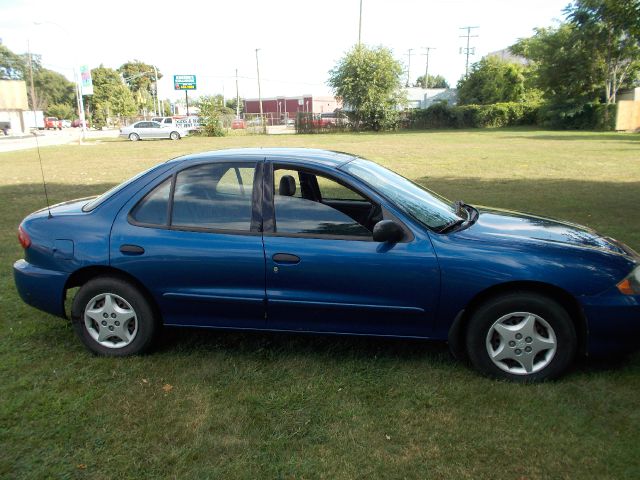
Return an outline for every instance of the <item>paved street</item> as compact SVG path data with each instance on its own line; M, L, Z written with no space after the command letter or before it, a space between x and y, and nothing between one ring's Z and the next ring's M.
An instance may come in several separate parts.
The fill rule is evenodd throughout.
M78 143L81 132L78 128L70 128L59 131L37 131L37 141L40 147L46 146ZM36 147L36 139L34 135L23 137L7 136L9 137L0 136L0 152L7 152L27 149ZM89 129L86 133L86 139L107 138L114 138L118 136L119 130L106 130L98 131Z

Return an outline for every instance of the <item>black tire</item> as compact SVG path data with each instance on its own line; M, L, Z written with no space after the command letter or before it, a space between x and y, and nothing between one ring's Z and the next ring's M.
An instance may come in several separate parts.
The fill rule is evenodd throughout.
M139 135L135 133L131 133L128 138L132 141L138 141L140 139Z
M170 139L173 140L180 140L181 137L179 133L175 131L170 133Z
M81 287L77 293L72 303L71 314L74 330L84 345L93 353L104 356L125 356L143 353L151 346L158 329L158 322L154 314L154 310L149 302L138 289L123 279L112 277L99 277L91 280ZM119 301L124 300L132 310L135 317L129 322L129 329L136 331L129 344L117 347L113 339L100 343L92 335L85 321L85 312L87 308L94 304L93 299L108 294ZM109 342L114 344L110 347L102 345ZM106 320L113 320L106 316ZM92 319L87 318L90 324ZM95 327L91 331L96 332Z
M466 348L469 359L476 369L490 377L524 383L548 380L558 377L566 371L573 361L577 347L577 338L574 325L567 311L559 304L549 297L529 292L514 292L493 298L480 305L473 313L468 324L466 335ZM515 327L523 324L525 318L533 318L534 327L541 338L548 342L555 342L555 354L552 349L543 349L536 353L535 343L533 350L525 341L531 342L530 337L511 338L512 344L493 328L499 319L505 319L503 325L513 322ZM512 358L494 362L490 356L489 349L497 345L495 352L502 346L505 353ZM530 373L526 372L526 367L514 359L524 359L526 355L530 355L532 368ZM533 316L518 315L519 312L525 312ZM525 354L524 348L528 348L531 354ZM492 336L488 337L491 330Z

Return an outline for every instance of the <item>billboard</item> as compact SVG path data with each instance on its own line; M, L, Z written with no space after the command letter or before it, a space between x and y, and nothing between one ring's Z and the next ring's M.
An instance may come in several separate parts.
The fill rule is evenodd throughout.
M174 75L174 90L196 90L196 75Z

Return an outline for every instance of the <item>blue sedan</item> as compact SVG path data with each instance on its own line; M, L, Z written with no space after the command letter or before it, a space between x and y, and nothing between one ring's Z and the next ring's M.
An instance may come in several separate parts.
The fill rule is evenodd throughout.
M26 216L18 230L25 257L13 264L16 286L24 302L54 315L65 316L66 291L79 286L69 314L79 339L95 354L116 356L136 354L148 350L160 326L345 334L447 340L455 356L467 358L480 372L493 377L528 382L558 377L578 355L623 353L635 348L640 330L640 257L624 244L577 225L531 215L449 201L375 163L344 153L305 149L239 149L184 156L153 167L96 198L70 201Z

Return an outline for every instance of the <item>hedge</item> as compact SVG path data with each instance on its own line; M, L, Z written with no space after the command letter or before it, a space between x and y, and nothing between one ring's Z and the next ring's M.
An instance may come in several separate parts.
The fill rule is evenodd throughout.
M405 121L405 127L416 129L443 128L490 128L523 125L536 125L540 103L532 103L506 102L487 105L475 105L453 106L443 103L437 103L425 109L417 109L408 112Z

